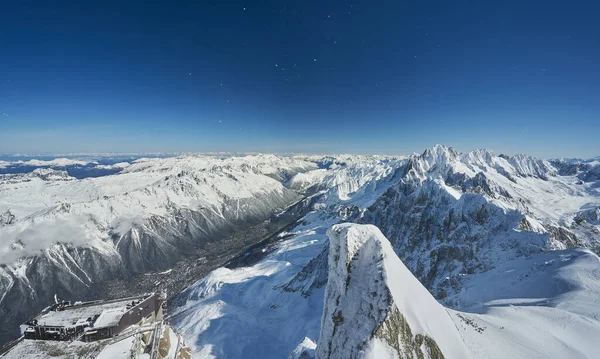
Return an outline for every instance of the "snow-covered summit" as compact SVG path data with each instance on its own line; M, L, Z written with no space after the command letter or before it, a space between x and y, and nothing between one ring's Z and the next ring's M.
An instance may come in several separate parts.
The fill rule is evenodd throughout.
M557 171L550 162L525 155L519 154L511 157L503 155L496 155L488 149L476 149L462 154L454 148L436 144L433 148L426 149L422 154L414 154L409 157L409 165L406 171L411 173L414 178L424 179L431 176L444 177L453 172L472 174L491 171L499 173L513 181L518 177L526 178L531 177L547 180L551 177L557 175Z
M402 263L394 252L390 243L377 228L371 225L347 224L333 226L328 233L330 243L329 260L329 277L326 289L321 331L317 349L317 358L395 358L399 357L466 358L470 356L449 315Z

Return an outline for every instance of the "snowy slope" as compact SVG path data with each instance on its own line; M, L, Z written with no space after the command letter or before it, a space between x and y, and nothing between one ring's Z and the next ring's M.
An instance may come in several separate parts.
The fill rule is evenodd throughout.
M459 296L478 274L493 273L505 263L550 254L558 256L574 247L587 247L598 253L600 234L595 218L600 199L597 182L582 182L576 175L565 175L551 163L522 155L512 157L498 156L487 150L476 150L464 154L444 146L436 146L422 153L403 158L349 156L316 158L302 157L317 163L319 169L298 174L288 182L290 188L316 195L312 212L284 236L277 249L262 260L248 267L217 271L182 292L175 317L176 325L194 346L195 355L200 358L239 358L257 355L268 358L314 354L301 343L317 342L322 308L324 280L328 277L327 257L329 246L324 234L331 225L340 222L375 223L391 242L392 247L413 274L435 297L451 308L462 310L466 299ZM527 275L531 269L527 266L513 272L511 282ZM477 330L455 315L451 318L457 326L464 325L479 335ZM525 343L536 346L536 338L528 338ZM541 282L551 287L550 278ZM518 298L520 294L514 293L511 298ZM481 291L489 290L478 284ZM468 346L469 354L475 346Z
M402 263L393 250L390 244L376 227L368 225L347 224L333 226L328 233L330 242L329 261L329 277L326 289L321 331L316 354L316 358L370 358L377 359L402 357L453 358L468 358L469 354L449 314L418 281Z
M14 332L15 324L45 306L56 292L64 298L97 295L98 285L111 278L126 278L134 274L167 268L192 250L212 240L263 221L302 197L282 184L295 173L316 168L313 163L291 158L268 155L242 157L222 158L202 156L137 160L117 175L79 180L68 176L67 172L48 169L38 169L28 174L0 175L0 296L0 313L8 323L2 330Z
M305 266L320 253L326 240L324 230L320 228L315 230L312 225L295 228L293 239L287 240L263 260L253 266L234 269L220 268L215 271L180 294L174 303L171 319L177 331L183 335L192 349L195 358L286 358L305 337L316 339L319 333L324 281L317 285L311 296L305 297L300 291L286 290L286 286L298 273Z
M316 358L395 358L399 357L456 358L595 358L600 347L596 339L600 333L600 258L587 250L565 250L551 251L507 262L490 271L471 277L465 290L458 295L464 307L462 312L443 308L416 279L401 262L386 239L375 226L345 224L335 226L330 230L329 278L326 291L322 326L316 354Z
M326 232L328 228L356 210L361 211L389 187L400 162L373 159L337 167L330 176L332 185L312 197L313 210L302 219L296 227L280 235L282 239L265 258L251 266L233 269L222 268L213 272L181 293L176 300L171 320L193 349L195 358L284 358L288 356L306 358L312 351L310 343L318 340L323 302L324 289L327 279L327 261L328 249ZM322 170L314 170L294 177L314 178ZM346 200L340 201L339 197L343 191ZM352 187L354 191L346 191Z
M588 250L569 249L541 253L528 257L523 257L504 263L491 271L469 277L464 289L457 297L461 311L452 313L465 341L477 358L595 358L600 348L597 338L600 333L600 259Z

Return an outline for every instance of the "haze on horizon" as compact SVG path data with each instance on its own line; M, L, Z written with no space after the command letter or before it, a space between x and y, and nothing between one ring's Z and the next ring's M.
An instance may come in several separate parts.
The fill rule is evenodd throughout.
M563 3L505 1L500 3L441 2L405 3L386 1L269 1L257 4L245 2L200 2L149 4L140 1L88 3L8 2L4 7L0 20L0 153L149 152L274 152L388 154L402 155L422 151L438 142L464 151L487 147L499 154L524 153L542 158L565 157L589 158L600 155L600 51L599 3L587 1Z

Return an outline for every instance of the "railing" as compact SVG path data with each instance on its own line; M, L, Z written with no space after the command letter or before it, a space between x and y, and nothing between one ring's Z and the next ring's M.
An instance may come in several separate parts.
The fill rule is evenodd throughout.
M162 320L155 328L154 336L152 344L152 350L150 355L150 359L158 359L160 340L162 336L163 329L162 328Z
M123 332L121 333L116 337L111 340L107 345L111 345L119 342L137 334L139 334L147 332L154 330L156 326L144 326L146 327L141 327Z
M6 344L0 348L0 357L5 355L7 353L18 344L22 341L23 341L24 337L22 335L21 337Z
M81 333L80 333L73 339L71 341L69 344L69 345L75 342L75 341L79 341L85 334L85 331L81 331Z

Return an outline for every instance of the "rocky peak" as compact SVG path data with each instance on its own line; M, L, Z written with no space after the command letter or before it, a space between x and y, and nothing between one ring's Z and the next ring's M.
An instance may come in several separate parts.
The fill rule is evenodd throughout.
M329 263L329 277L325 294L325 302L321 325L321 331L316 353L318 358L445 358L469 358L468 353L452 321L444 309L406 268L394 252L390 243L374 225L346 224L334 225L328 232L330 242Z
M431 148L426 149L420 157L420 159L429 165L428 167L432 167L434 164L441 165L445 165L453 162L459 157L460 153L456 149L442 145L437 144Z
M464 154L461 158L461 161L469 166L473 166L486 167L486 166L493 167L495 166L495 161L496 157L494 153L490 150L486 149L477 149Z
M533 157L521 154L516 155L511 157L508 161L514 168L516 172L519 176L526 177L534 177L542 179L547 180L549 176L556 176L557 172L555 168L547 161L538 159Z
M11 212L10 210L6 210L4 213L0 214L0 226L3 226L12 224L15 222L16 218Z
M74 178L70 177L66 171L61 170L57 170L50 168L38 168L34 170L30 173L34 176L46 181L67 180L74 180Z

